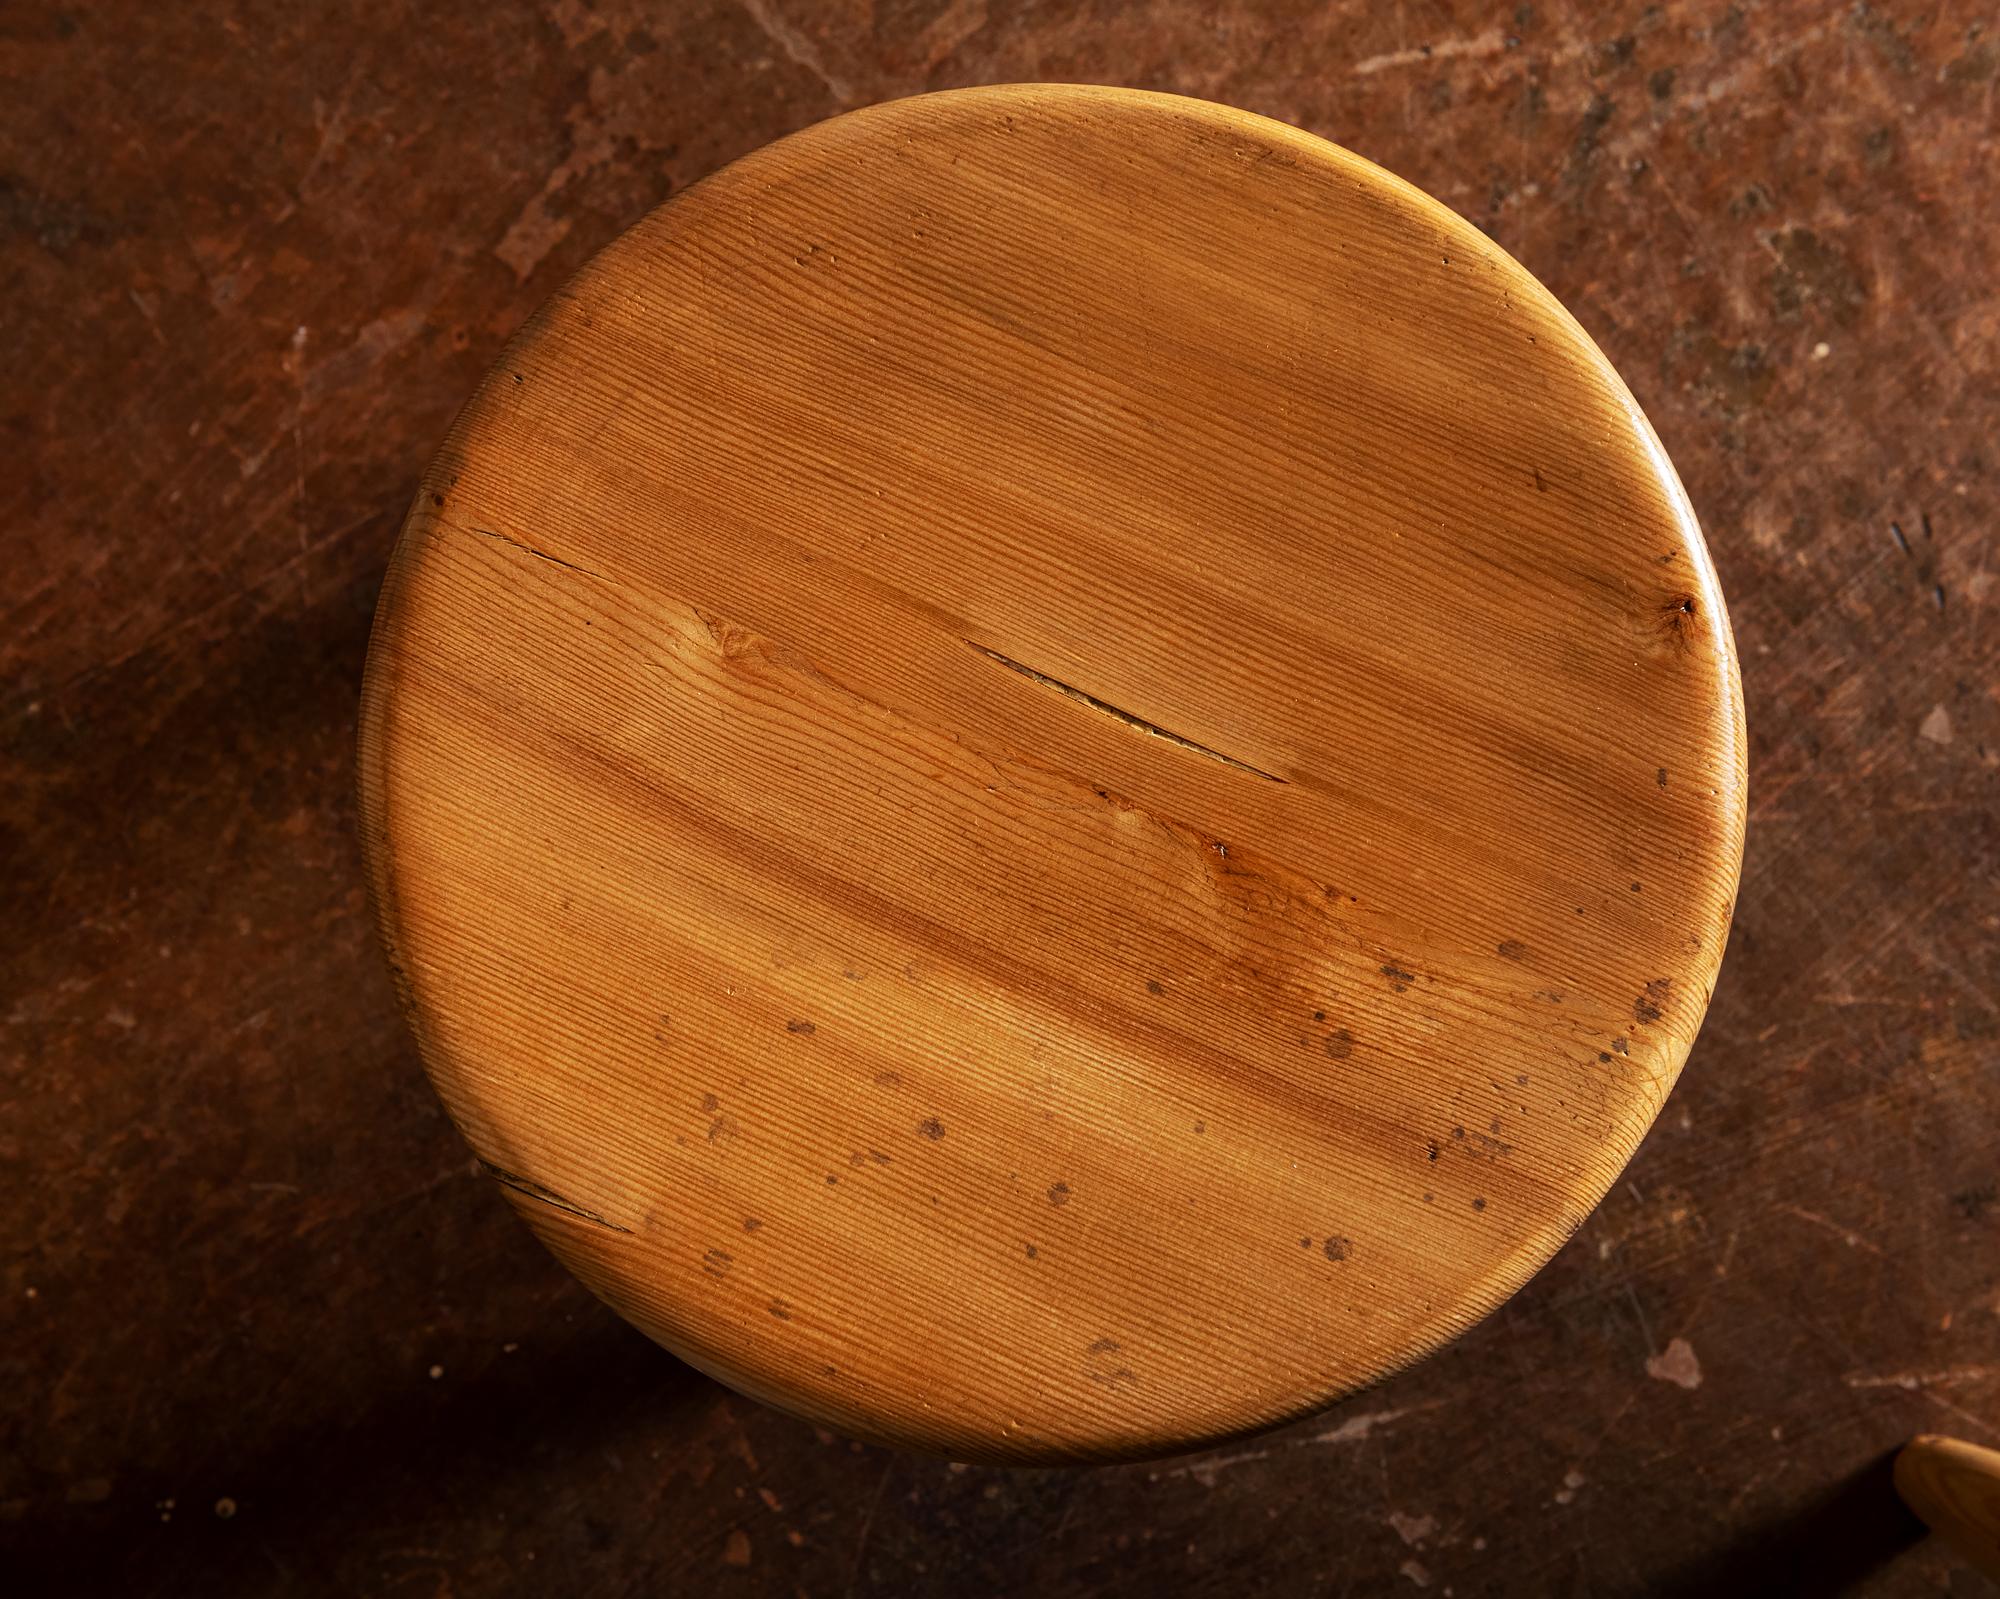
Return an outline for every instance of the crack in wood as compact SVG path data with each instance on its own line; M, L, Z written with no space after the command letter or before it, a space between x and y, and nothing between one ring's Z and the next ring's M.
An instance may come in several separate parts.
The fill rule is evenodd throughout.
M975 652L1015 673L1056 691L1070 699L1107 715L1133 729L1271 782L1286 783L1286 779L1227 754L1173 732L992 649L964 639L964 643Z
M529 1197L599 1226L621 1234L633 1234L633 1229L614 1222L601 1214L581 1206L533 1180L509 1171L481 1158L480 1164L496 1181Z
M535 547L497 531L468 524L462 524L466 530L479 536L505 544L546 562L600 581L605 581L600 574L549 554Z

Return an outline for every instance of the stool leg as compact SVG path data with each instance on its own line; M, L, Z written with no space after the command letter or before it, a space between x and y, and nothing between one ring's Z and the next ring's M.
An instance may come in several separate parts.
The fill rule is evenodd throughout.
M1943 1436L1918 1436L1900 1451L1893 1466L1893 1480L1900 1495L1925 1523L1980 1573L2000 1582L2000 1452Z

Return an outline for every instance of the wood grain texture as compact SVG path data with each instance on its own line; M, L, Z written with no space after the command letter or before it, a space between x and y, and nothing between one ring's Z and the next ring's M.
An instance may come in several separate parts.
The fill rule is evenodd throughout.
M2000 1583L2000 1451L1947 1437L1924 1435L1913 1440L1895 1457L1894 1478L1897 1489L1913 1510L1966 1561L1988 1578Z
M1074 1459L1154 1453L1273 1424L1372 1381L1461 1331L1526 1280L1603 1196L1672 1086L1707 1003L1736 891L1745 801L1742 706L1722 598L1685 496L1634 400L1578 326L1526 272L1448 210L1353 155L1277 123L1196 101L1118 91L1023 86L921 97L832 120L738 162L666 205L603 252L533 318L462 415L416 497L376 618L361 739L363 827L380 921L425 1061L452 1116L544 1242L611 1305L688 1360L746 1392L860 1435L979 1459Z

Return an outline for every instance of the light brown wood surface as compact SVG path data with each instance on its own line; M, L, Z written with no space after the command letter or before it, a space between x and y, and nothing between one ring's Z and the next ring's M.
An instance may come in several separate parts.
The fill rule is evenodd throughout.
M382 930L427 1067L452 1115L543 1241L612 1306L684 1358L742 1390L859 1435L983 1459L1104 1458L1185 1448L1314 1409L1439 1345L1514 1291L1580 1223L1630 1156L1680 1069L1710 996L1736 888L1746 794L1741 696L1721 595L1683 491L1630 394L1576 324L1520 266L1445 208L1351 154L1287 127L1201 101L1040 85L934 95L847 115L756 153L673 200L614 243L533 318L462 415L416 498L381 600L362 711L363 827Z
M2000 1451L1946 1437L1927 1435L1915 1438L1899 1452L1892 1470L1897 1490L1914 1511L1965 1560L1984 1575L2000 1583Z

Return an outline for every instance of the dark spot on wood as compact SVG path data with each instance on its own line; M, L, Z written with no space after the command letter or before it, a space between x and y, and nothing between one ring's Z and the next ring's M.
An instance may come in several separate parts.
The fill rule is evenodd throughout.
M1440 1158L1440 1145L1436 1139L1429 1139L1426 1146L1428 1162L1434 1163Z
M710 1124L707 1134L707 1140L711 1143L717 1143L736 1136L737 1128L732 1119L726 1116L717 1116Z
M1583 171L1594 158L1604 129L1613 116L1616 105L1611 98L1600 93L1593 95L1582 116L1570 153L1565 178L1572 183L1583 183Z
M1611 1054L1607 1052L1600 1052L1598 1056L1599 1063L1611 1063L1612 1058Z
M839 1179L836 1174L828 1173L825 1178L826 1185L837 1185Z
M945 1130L941 1121L935 1117L928 1117L918 1123L917 1131L925 1138L932 1141L941 1140L945 1135Z
M772 1300L767 1307L771 1315L781 1320L789 1321L791 1317L790 1307L783 1300Z
M1066 1182L1057 1182L1047 1192L1047 1197L1050 1204L1059 1207L1067 1204L1070 1198L1071 1191Z
M1453 1127L1452 1139L1464 1146L1464 1152L1472 1158L1493 1161L1513 1153L1513 1145L1495 1136L1500 1128L1497 1116L1489 1123L1493 1133L1477 1132L1468 1133L1464 1127Z
M1612 1040L1612 1050L1619 1055L1629 1056L1629 1041L1623 1035Z
M1351 1246L1350 1242L1347 1238L1330 1236L1325 1241L1322 1247L1325 1258L1331 1262L1340 1262L1348 1258Z
M787 1020L786 1027L788 1032L797 1035L808 1036L816 1033L816 1025L810 1021L797 1019Z
M703 1095L700 1104L702 1111L709 1113L715 1113L719 1108L719 1097L711 1092Z
M1395 992L1405 992L1410 984L1416 981L1415 974L1402 969L1394 964L1383 964L1379 969L1381 975L1388 979Z
M1693 595L1682 592L1669 595L1661 611L1661 629L1669 646L1677 651L1685 651L1691 646L1698 606Z
M1670 996L1672 984L1669 978L1659 978L1648 982L1642 994L1635 999L1633 1013L1636 1022L1643 1025L1658 1021L1662 1014L1662 1008Z
M1504 940L1497 945L1497 952L1502 958L1518 962L1528 958L1529 950L1525 944L1517 940Z
M885 1153L871 1148L867 1153L870 1161L878 1165L892 1164L892 1157Z
M727 1275L733 1263L733 1257L726 1251L712 1248L705 1252L703 1259L705 1272L713 1276L720 1277Z
M1772 302L1779 321L1811 320L1819 324L1847 325L1857 318L1870 297L1870 286L1862 271L1846 252L1806 227L1792 226L1768 236L1765 243L1774 259L1770 282Z
M902 1081L900 1074L892 1070L875 1073L873 1080L877 1086L888 1087L897 1087L901 1085Z
M435 507L443 507L446 503L444 495L432 491L431 498Z
M1107 1337L1094 1341L1086 1351L1085 1373L1091 1380L1106 1386L1114 1386L1135 1381L1134 1373L1127 1367L1110 1367L1105 1363L1121 1350L1120 1342Z
M1959 1216L1968 1221L1981 1221L2000 1200L2000 1185L1989 1183L1959 1191L1950 1196L1950 1203Z
M759 1218L750 1217L743 1220L743 1228L746 1233L753 1233L761 1229L763 1223Z
M1326 1018L1326 1013L1322 1010L1314 1010L1312 1019L1316 1022L1324 1022Z
M1032 1260L1038 1258L1038 1250L1036 1246L1031 1243L1024 1246L1026 1258Z
M1205 1121L1197 1120L1194 1124L1193 1129L1194 1133L1198 1135L1205 1135L1206 1127Z
M1309 1250L1312 1244L1312 1240L1309 1235L1300 1238L1299 1242L1301 1247Z
M1164 993L1163 986L1156 980L1149 979L1146 984L1147 993L1158 997Z
M1327 1036L1324 1042L1325 1053L1333 1060L1342 1060L1348 1058L1352 1054L1353 1041L1351 1033L1346 1029L1339 1029Z
M1661 767L1656 770L1656 781L1659 788L1664 789L1668 787L1668 772L1666 768Z
M1629 886L1631 892L1637 893L1641 892L1641 884L1637 881L1633 881Z
M1486 1201L1483 1197L1473 1199L1471 1203L1472 1207L1475 1211L1483 1211L1486 1207Z

